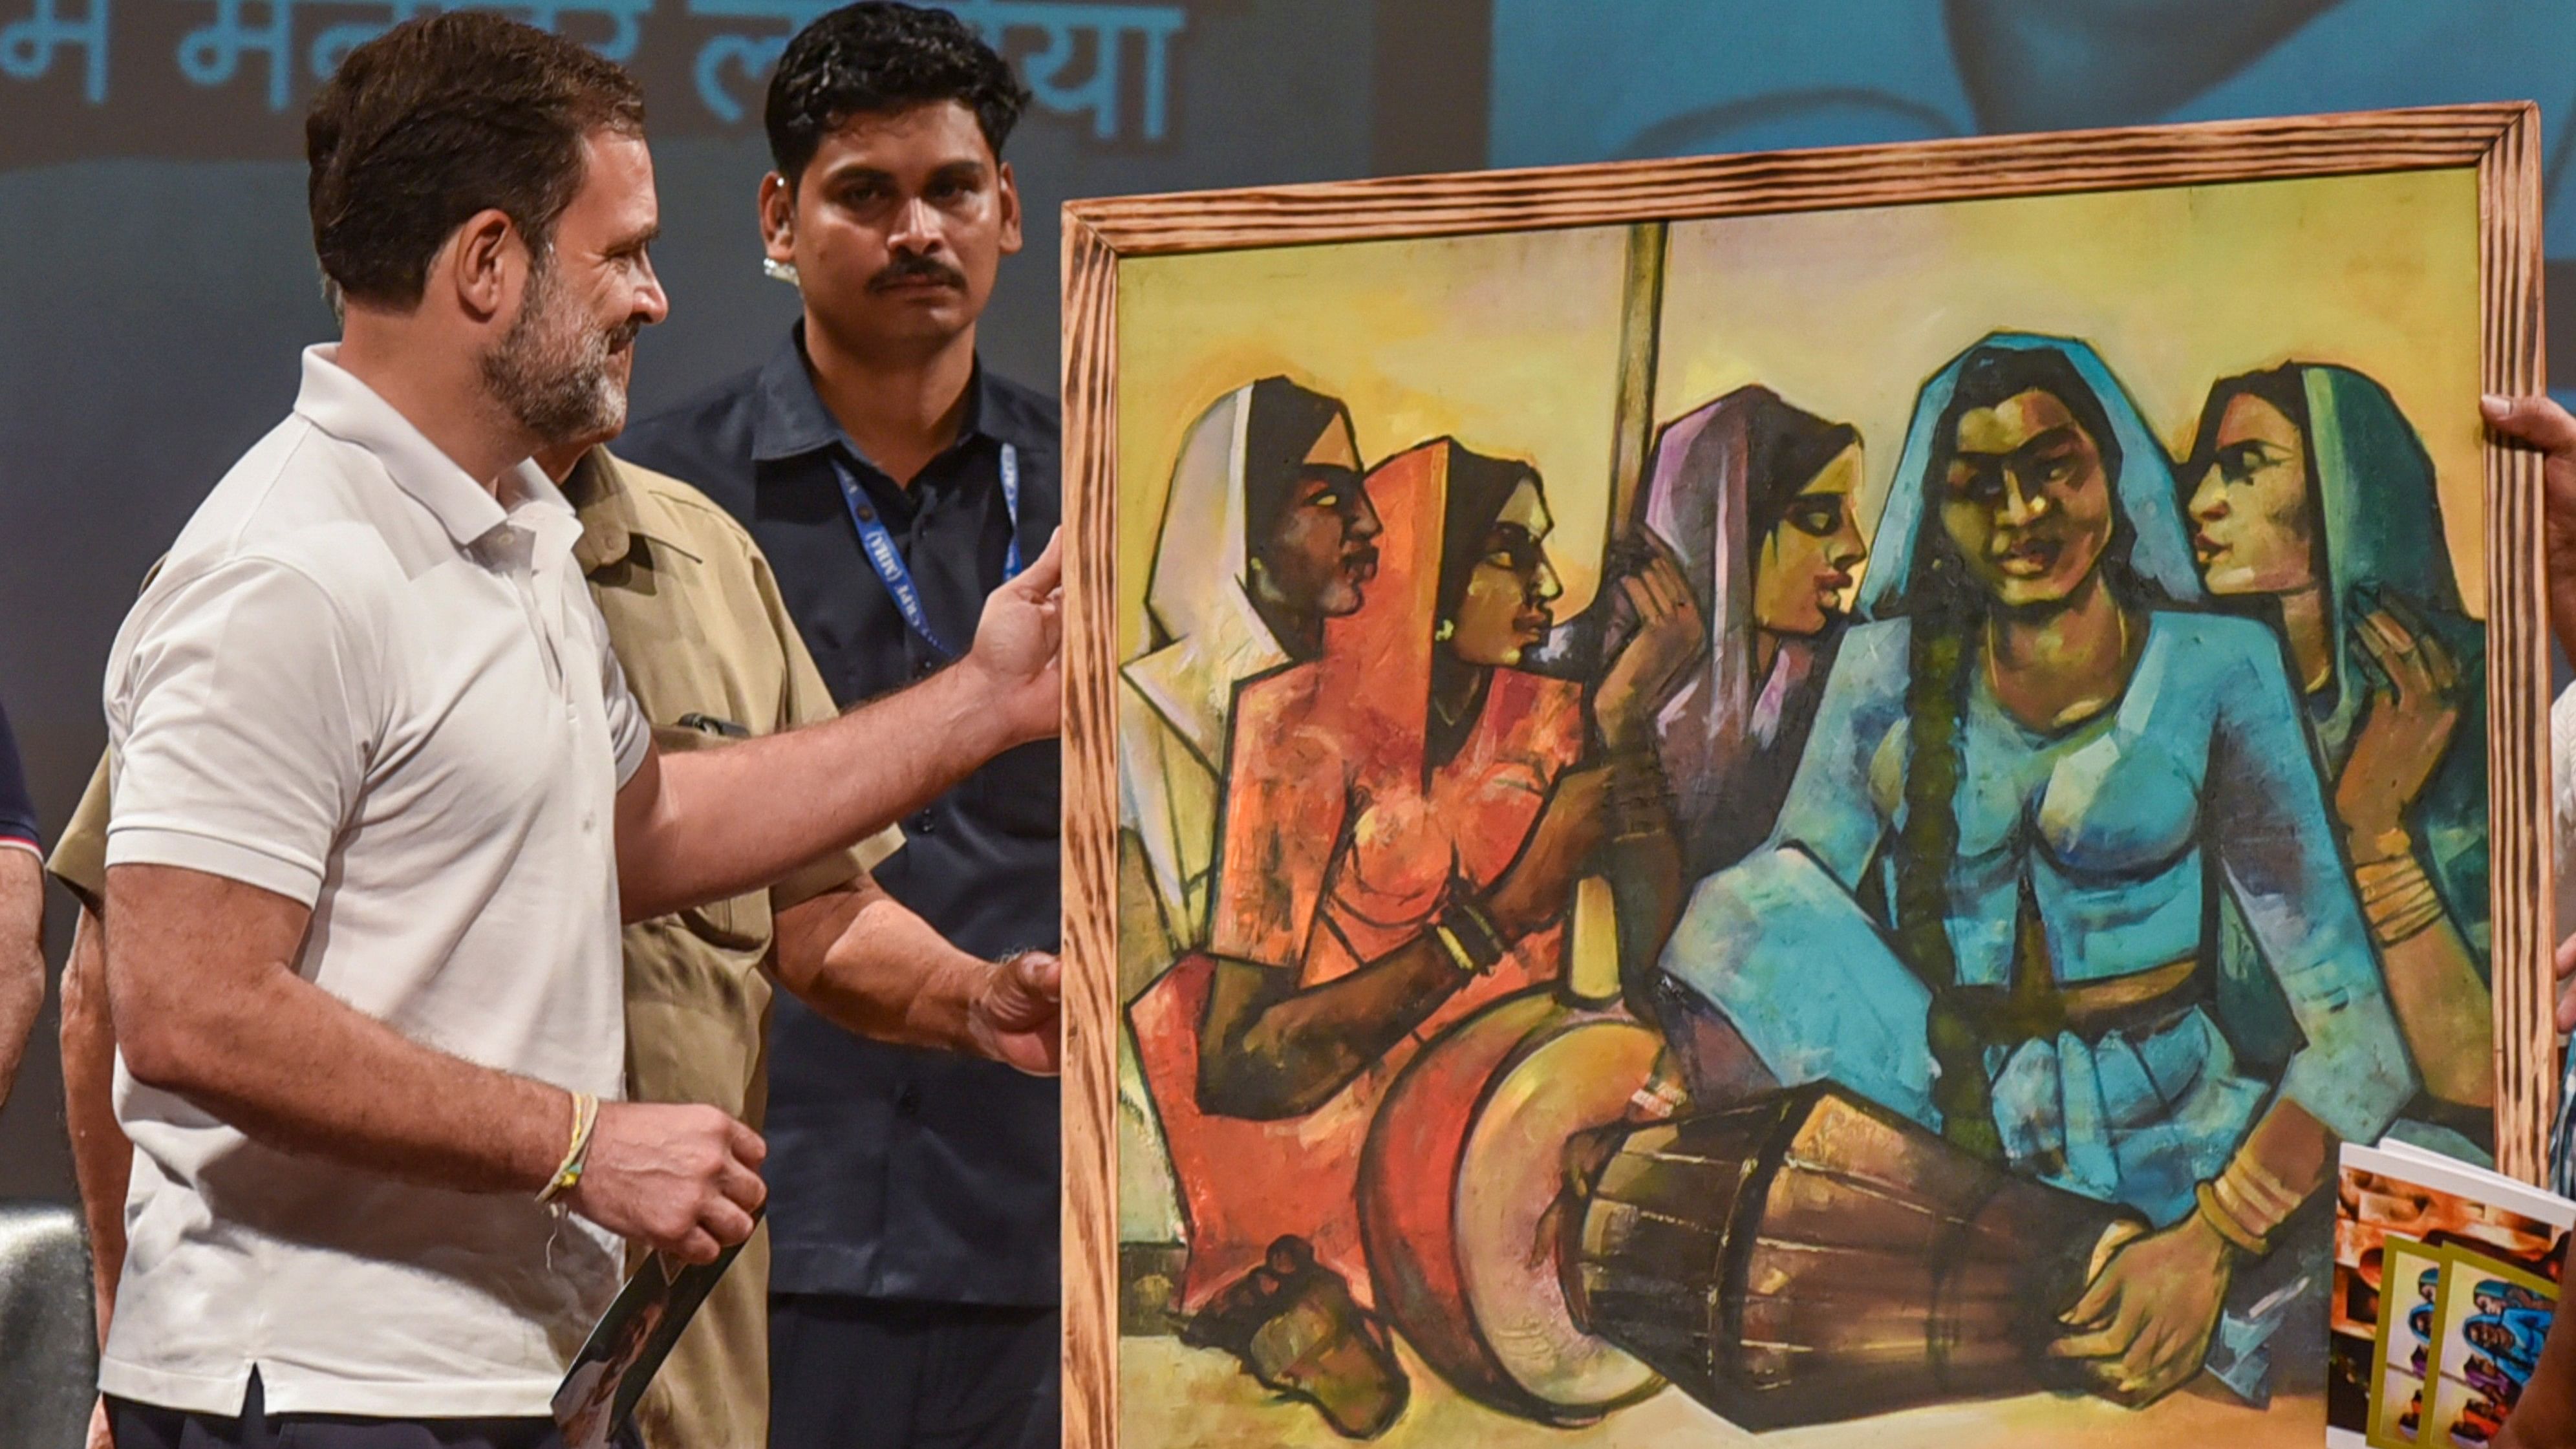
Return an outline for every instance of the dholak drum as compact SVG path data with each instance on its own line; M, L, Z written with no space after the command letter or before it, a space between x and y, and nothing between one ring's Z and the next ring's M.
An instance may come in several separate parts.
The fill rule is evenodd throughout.
M1551 1210L1560 1198L1566 1142L1576 1133L1616 1123L1651 1073L1662 1038L1623 1012L1539 989L1501 1000L1430 1043L1391 1087L1367 1138L1359 1178L1360 1227L1377 1303L1432 1369L1460 1391L1492 1407L1545 1422L1579 1425L1661 1389L1663 1380L1647 1364L1576 1326L1567 1309Z
M1634 1129L1603 1163L1580 1210L1563 1215L1568 1294L1577 1318L1737 1426L1757 1430L1847 1419L1928 1402L2077 1386L2067 1370L2044 1354L2110 1233L2144 1228L2137 1214L2010 1174L1829 1082L1770 1094L1741 1105Z

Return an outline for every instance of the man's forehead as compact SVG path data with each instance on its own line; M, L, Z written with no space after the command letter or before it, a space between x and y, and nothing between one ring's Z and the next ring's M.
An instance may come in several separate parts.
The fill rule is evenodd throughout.
M818 168L900 170L929 169L958 164L994 165L995 158L973 111L959 101L942 99L884 111L857 112L842 118L822 136L813 164Z
M650 150L641 134L601 128L584 137L582 183L563 213L566 222L578 218L601 232L651 230L659 215Z

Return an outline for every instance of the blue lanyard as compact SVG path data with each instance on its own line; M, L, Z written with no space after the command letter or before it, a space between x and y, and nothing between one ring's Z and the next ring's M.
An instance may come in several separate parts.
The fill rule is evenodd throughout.
M865 553L908 626L937 653L952 660L959 656L933 633L917 587L888 530L845 460L836 453L832 460L844 499ZM1015 445L1003 443L1000 450L1000 480L1011 532L1002 575L1006 584L1023 570L1018 534L1019 468Z

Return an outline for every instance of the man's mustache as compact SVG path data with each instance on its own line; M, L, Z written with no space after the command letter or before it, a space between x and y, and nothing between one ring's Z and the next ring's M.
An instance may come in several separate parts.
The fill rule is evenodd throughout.
M919 282L934 282L964 290L965 278L957 270L929 256L905 256L899 258L871 278L868 285L870 290L883 290L896 286Z

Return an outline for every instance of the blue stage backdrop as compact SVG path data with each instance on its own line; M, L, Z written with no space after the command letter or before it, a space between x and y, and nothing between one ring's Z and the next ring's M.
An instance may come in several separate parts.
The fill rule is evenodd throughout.
M1030 250L1006 270L986 348L1001 371L1046 387L1056 369L1057 205L1072 196L2018 130L2501 98L2535 98L2558 129L2576 101L2576 0L1304 0L948 0L1021 63L1039 101L1010 152L1031 211ZM49 826L68 815L103 737L96 693L108 642L141 575L215 477L292 401L295 349L328 334L303 213L300 108L342 55L391 24L449 0L0 0L0 541L0 680ZM499 7L583 40L632 66L647 85L666 231L656 257L675 310L639 349L636 404L645 411L761 357L791 316L791 295L759 274L752 196L766 159L757 121L767 66L825 0L529 0ZM69 1194L50 1017L0 1123L0 1196ZM2550 292L2576 305L2576 228ZM2551 200L2563 200L2566 148L2552 141ZM2576 313L2550 330L2576 347Z

